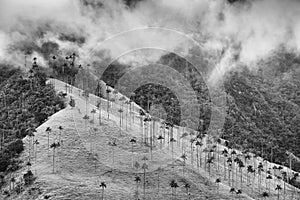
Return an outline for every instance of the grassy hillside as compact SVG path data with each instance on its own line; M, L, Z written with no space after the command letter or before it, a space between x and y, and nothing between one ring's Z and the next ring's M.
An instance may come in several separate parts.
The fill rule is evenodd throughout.
M140 126L138 113L134 114L135 122L128 122L128 129L125 124L120 127L119 122L120 117L117 111L120 105L113 103L110 112L110 118L108 119L106 108L106 100L102 99L101 114L101 121L99 125L99 109L94 115L91 111L96 108L94 103L100 99L90 94L87 105L81 90L74 89L70 95L75 101L75 108L68 107L50 117L48 121L37 128L36 138L40 141L38 148L34 150L28 148L31 144L26 140L24 152L20 158L26 160L30 151L37 151L37 159L32 153L33 164L30 168L36 174L37 180L30 186L24 187L19 194L15 191L4 199L12 198L18 200L51 199L96 199L101 198L102 190L99 186L102 181L108 186L104 190L104 199L130 199L143 198L144 171L142 167L144 163L148 166L145 175L145 199L182 199L190 197L192 199L252 199L244 194L229 193L229 187L222 183L218 186L212 177L209 177L207 172L202 169L200 173L194 168L187 165L183 175L182 171L183 163L180 158L181 147L174 147L174 162L171 155L171 146L165 141L162 147L156 140L153 149L153 159L150 154L149 146L140 141ZM61 146L55 150L55 154L52 148L49 152L47 142L48 138L47 127L51 127L50 142L61 141ZM21 181L20 177L27 169L27 165L15 172L16 186ZM64 84L56 80L55 84L58 90L64 90ZM178 185L175 192L170 185L173 179ZM130 140L135 137L137 141L131 148ZM113 141L117 142L115 148L109 145ZM135 182L135 177L141 177L141 182ZM132 166L132 155L134 161L140 164ZM82 117L86 114L90 117L86 120ZM52 159L55 155L54 167ZM186 184L189 185L187 194ZM142 160L146 156L149 160ZM63 129L59 130L60 125Z

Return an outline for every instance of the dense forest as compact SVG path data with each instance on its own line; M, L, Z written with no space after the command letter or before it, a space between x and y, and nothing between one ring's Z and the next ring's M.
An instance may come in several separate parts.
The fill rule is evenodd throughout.
M34 136L35 129L44 122L47 118L63 108L64 108L64 102L61 96L58 96L52 86L46 83L47 76L39 66L38 66L35 60L31 70L27 73L15 68L11 68L11 66L3 65L0 66L1 81L0 94L0 138L0 188L4 183L3 177L2 173L11 173L18 169L21 163L21 162L18 158L19 154L23 151L24 147L22 139L27 136ZM30 172L26 175L33 173Z

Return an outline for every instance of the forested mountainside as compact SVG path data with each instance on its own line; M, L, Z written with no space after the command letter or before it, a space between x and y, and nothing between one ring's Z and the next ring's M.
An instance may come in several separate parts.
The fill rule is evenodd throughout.
M298 134L300 130L300 114L299 110L300 102L300 81L299 58L294 54L281 51L271 58L260 62L258 66L252 71L245 67L241 67L237 70L227 74L224 84L227 95L228 106L227 115L224 127L222 131L222 138L229 140L229 146L245 151L249 151L270 161L289 166L289 162L287 151L292 153L300 158L300 135ZM172 54L168 54L163 56L159 62L174 68L189 80L192 87L197 93L197 97L198 101L203 103L200 118L204 122L203 126L199 126L198 131L205 133L209 123L211 112L209 106L204 103L209 101L209 92L203 80L189 66L184 59ZM175 106L170 106L173 108L168 110L167 105L173 105L169 99L174 99L174 94L166 89L159 89L160 86L153 84L136 89L134 100L146 110L160 103L159 99L163 99L165 111L167 112L166 118L174 124L178 124L180 120L179 112ZM114 62L113 70L105 73L102 78L113 86L129 67ZM292 161L292 168L300 172L300 163ZM152 98L149 104L149 93ZM174 105L178 102L175 98Z
M22 152L24 147L22 139L28 135L29 136L34 137L35 128L41 124L50 116L63 108L64 108L64 103L61 97L57 96L55 91L51 85L46 85L46 74L40 71L38 66L35 63L29 73L22 72L17 69L10 68L10 66L1 65L0 68L2 80L0 90L0 149L0 189L3 182L3 176L1 173L11 173L18 169L20 162L18 159L18 155Z
M20 72L20 69L15 68L15 67L8 64L0 64L0 84L16 73Z
M261 62L257 73L250 72L246 68L240 72L236 72L229 75L225 83L226 90L228 97L229 108L224 129L224 138L230 140L232 146L239 147L245 150L249 150L269 160L289 166L288 152L292 153L300 158L300 137L299 133L300 129L300 103L300 80L299 57L291 53L282 52L277 54L271 59ZM300 163L293 159L291 163L294 170L300 171Z
M289 161L287 151L292 153L299 157L300 155L300 139L299 135L300 127L299 122L300 118L299 111L299 104L294 103L299 101L299 94L296 89L291 95L287 95L286 90L281 90L289 84L289 89L295 87L293 79L285 80L287 82L279 86L272 80L265 79L260 75L254 75L246 70L241 73L234 73L229 76L225 84L227 95L228 93L228 103L229 107L224 128L223 138L230 141L230 146L243 150L252 152L268 160L289 166ZM292 161L292 169L299 171L300 167L299 163Z

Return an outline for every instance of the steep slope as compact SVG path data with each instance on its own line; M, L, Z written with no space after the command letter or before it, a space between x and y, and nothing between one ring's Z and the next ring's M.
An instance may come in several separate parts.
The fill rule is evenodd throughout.
M300 150L299 125L300 115L299 117L300 107L296 104L298 98L294 98L294 102L290 99L287 99L292 95L288 95L290 86L288 82L292 83L292 79L285 84L280 85L274 81L266 80L261 76L256 76L246 71L243 72L230 75L225 85L228 95L229 105L228 116L224 128L224 138L230 141L232 147L250 151L270 161L289 166L290 162L286 153L288 151L293 152L296 156L300 157ZM292 169L299 171L300 163L292 161Z
M174 193L174 199L180 199L187 198L186 189L183 187L185 183L191 184L190 193L191 199L252 199L243 195L229 194L229 187L220 183L219 192L216 191L218 187L214 182L214 178L208 176L208 172L201 169L197 170L188 163L183 176L182 171L182 162L177 159L180 155L182 147L174 148L173 154L176 159L172 159L172 145L168 145L167 142L161 147L157 142L153 149L153 156L152 161L149 149L138 141L133 147L133 154L129 140L134 136L139 139L139 119L135 113L135 123L132 123L132 128L126 131L125 124L121 130L119 126L119 118L114 110L111 114L110 119L106 119L105 100L102 100L102 123L99 127L99 122L95 116L94 122L90 122L93 117L89 112L94 108L91 104L95 103L96 97L91 95L88 104L84 101L80 90L73 88L73 93L69 95L75 99L76 104L75 108L68 107L52 116L49 120L40 126L37 130L36 138L40 143L37 148L37 159L31 168L37 178L34 184L18 195L14 194L7 199L21 199L95 199L100 198L102 190L99 187L99 182L104 181L107 185L104 194L105 199L135 199L136 184L134 181L135 176L139 176L143 179L143 171L140 166L138 169L132 168L132 162L131 157L141 165L145 162L148 166L146 173L146 185L145 189L146 199L171 199L171 190L170 183L172 179L176 180L179 186L176 190L176 198ZM61 147L56 149L57 153L55 159L54 174L52 163L53 148L48 151L48 135L45 131L47 127L51 127L50 139L51 143L61 138ZM107 145L109 141L116 140L117 145L114 150L114 164L112 164L112 147ZM63 83L56 80L55 85L58 90L63 90ZM26 165L25 167L17 172L15 176L20 177L27 169ZM143 181L139 185L139 197L142 198L143 194ZM29 150L27 147L23 155L23 160L28 160ZM85 114L86 107L90 118L87 122L82 118ZM144 161L140 158L148 156L149 161ZM187 150L188 148L188 142L181 142L181 145L185 144ZM61 133L57 127L63 126ZM26 148L29 140L25 139ZM33 155L31 151L31 159L34 160ZM158 191L158 179L160 187ZM89 126L92 130L87 131Z

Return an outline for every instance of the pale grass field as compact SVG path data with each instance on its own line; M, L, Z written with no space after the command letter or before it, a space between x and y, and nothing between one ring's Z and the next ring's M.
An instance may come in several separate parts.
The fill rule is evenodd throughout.
M172 199L170 183L173 178L179 185L173 198L178 200L185 199L212 199L260 199L257 184L253 186L247 186L246 179L246 169L242 172L243 180L243 195L229 194L228 179L224 180L224 171L223 164L224 158L220 156L219 168L215 162L211 167L210 174L203 166L199 169L190 162L190 147L187 141L178 141L173 144L173 161L171 144L165 143L161 146L158 141L154 141L151 160L150 148L141 142L141 134L140 121L136 112L135 117L135 124L128 120L126 131L125 120L121 129L119 123L120 117L117 111L119 105L113 104L113 110L108 120L106 109L107 103L102 99L102 122L99 126L99 111L95 114L93 123L89 122L93 119L92 109L96 109L95 104L96 100L94 96L89 97L88 111L89 120L82 119L86 112L86 104L78 89L73 89L73 93L68 96L74 98L76 103L76 108L68 107L52 116L44 124L37 128L36 138L40 143L37 149L37 160L32 162L32 170L37 178L35 183L18 196L14 195L7 199L18 200L32 200L43 199L47 196L53 200L88 200L101 199L102 189L98 186L103 180L107 186L104 191L104 199L113 200L144 198L143 188L143 170L134 168L132 162L137 162L141 165L145 162L148 166L146 173L146 182L145 199ZM55 174L52 170L52 158L53 152L51 148L48 152L48 137L45 129L51 126L50 142L57 140L59 133L58 126L64 127L61 135L62 145L57 150L57 155L55 165ZM183 163L180 158L183 144L187 157L187 165L183 174ZM28 139L24 138L25 150L21 158L26 162L28 158ZM18 178L27 171L27 167L25 166L15 174ZM277 199L276 192L273 185L269 199ZM55 85L57 90L64 90L62 82L56 81ZM185 182L191 185L189 198L184 187ZM137 185L134 180L137 175L142 180L138 185L138 197L137 194ZM134 136L138 141L133 146L133 153L130 141ZM114 149L107 144L114 139L117 145ZM220 177L222 181L218 188L214 181ZM241 184L238 177L235 187L240 190ZM287 187L289 195L287 199L291 199L291 188ZM265 181L262 182L264 186L262 191L266 191ZM147 162L141 159L146 156ZM218 148L223 151L223 146ZM201 159L204 160L204 154Z

